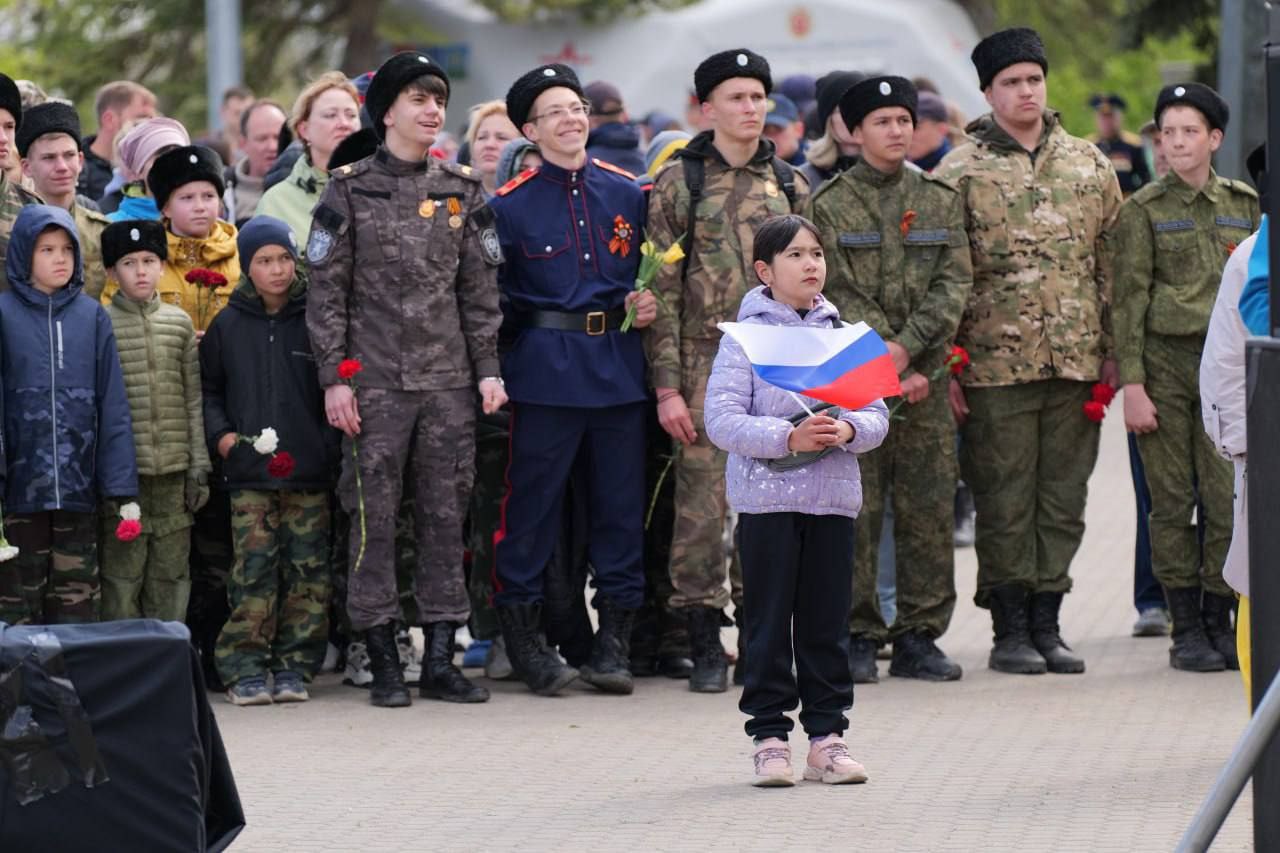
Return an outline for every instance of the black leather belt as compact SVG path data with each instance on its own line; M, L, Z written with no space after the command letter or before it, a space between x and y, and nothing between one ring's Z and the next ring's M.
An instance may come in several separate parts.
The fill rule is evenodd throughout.
M518 328L544 328L568 331L579 331L591 336L601 336L607 331L619 329L626 316L626 310L622 308L612 310L581 313L574 313L542 310L513 312L512 319Z

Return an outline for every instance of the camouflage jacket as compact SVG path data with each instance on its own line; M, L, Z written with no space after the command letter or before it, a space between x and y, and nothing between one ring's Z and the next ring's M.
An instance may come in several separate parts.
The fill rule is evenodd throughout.
M934 174L958 187L963 195L975 283L959 327L957 343L967 349L972 361L960 380L971 386L1004 386L1057 377L1082 381L1097 381L1103 360L1111 357L1110 280L1103 243L1123 200L1112 164L1093 144L1065 133L1054 111L1045 111L1043 133L1035 151L1028 153L987 114L968 125L969 141L948 154Z
M772 143L763 139L755 156L744 167L730 168L713 144L711 132L703 132L690 141L658 175L651 193L646 234L662 251L687 233L690 196L684 177L683 158L701 158L704 163L704 184L696 212L692 251L685 268L680 261L660 268L653 285L663 301L656 320L645 332L644 338L653 387L682 388L683 342L704 343L713 351L721 335L717 323L735 320L742 297L758 283L752 264L754 230L770 216L793 212L783 188L778 186L771 163L774 153ZM796 213L807 201L808 183L795 169Z
M4 262L12 228L22 207L27 205L42 203L38 197L0 173L0 292L9 289L4 267Z
M334 172L314 213L306 254L311 270L306 317L322 388L338 383L337 366L345 358L361 359L364 369L358 380L361 386L395 390L438 390L467 387L481 377L498 375L497 334L501 320L496 274L501 255L479 176L466 167L433 160L415 163L399 160L380 147L376 154Z
M887 176L862 161L823 185L810 201L808 215L822 231L827 263L825 297L839 306L846 322L865 321L887 341L896 341L909 352L912 368L930 376L945 359L944 350L953 339L972 286L972 270L960 193L934 176L905 167Z
M110 221L100 212L77 203L71 211L81 239L84 274L84 293L95 300L99 300L106 285L106 272L103 263L101 248L101 235Z
M1120 379L1125 384L1146 382L1143 357L1146 334L1205 336L1226 261L1236 246L1259 227L1259 207L1257 193L1243 182L1222 178L1212 173L1206 186L1197 191L1172 172L1137 191L1123 206L1108 242L1115 279L1115 329Z

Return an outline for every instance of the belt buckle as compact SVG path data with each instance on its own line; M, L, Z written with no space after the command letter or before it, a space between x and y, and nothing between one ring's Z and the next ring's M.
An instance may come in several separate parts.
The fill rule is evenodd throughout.
M586 333L590 336L599 336L604 335L607 329L607 320L605 311L593 311L586 314Z

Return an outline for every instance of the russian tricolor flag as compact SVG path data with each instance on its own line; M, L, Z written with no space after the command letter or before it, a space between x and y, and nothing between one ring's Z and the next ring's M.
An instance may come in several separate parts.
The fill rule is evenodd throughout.
M898 377L885 342L865 323L826 328L724 322L717 325L721 330L735 339L743 348L756 373L765 381L777 387L849 409L858 409L880 398L900 396L902 392Z

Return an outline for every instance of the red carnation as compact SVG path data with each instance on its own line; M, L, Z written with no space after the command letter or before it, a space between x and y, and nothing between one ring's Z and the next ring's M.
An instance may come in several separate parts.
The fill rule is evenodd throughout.
M122 542L127 542L135 540L141 534L142 530L141 521L130 519L122 519L118 524L115 535L118 540Z
M946 363L949 367L952 374L959 375L970 363L970 358L966 349L960 346L953 346Z
M1083 407L1085 415L1089 420L1099 423L1103 421L1106 411L1105 405L1095 400L1091 400L1084 403Z
M1116 394L1116 390L1106 383L1096 383L1092 389L1092 400L1097 402L1105 406L1109 406L1114 399Z
M912 224L917 216L916 211L909 209L904 214L900 223L900 232L904 238L909 234Z
M337 373L340 379L345 380L351 380L357 374L363 370L362 364L359 360L353 359L345 359L340 362L337 369Z
M267 473L272 477L278 479L288 478L295 468L295 462L292 456L287 452L280 452L273 455L267 466Z
M197 268L188 272L184 277L187 282L211 289L215 289L224 286L228 283L226 277L215 271L203 268Z

